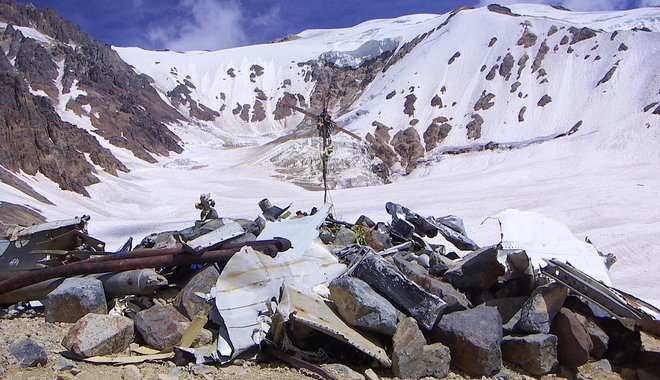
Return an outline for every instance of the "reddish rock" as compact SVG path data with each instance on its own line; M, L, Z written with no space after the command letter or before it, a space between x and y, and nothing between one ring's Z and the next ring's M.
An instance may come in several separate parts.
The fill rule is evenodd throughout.
M570 368L576 368L588 362L590 354L593 348L593 344L587 331L578 318L575 313L566 308L562 308L555 317L552 323L551 332L558 337L558 355L559 363Z
M103 315L89 313L75 323L69 330L67 334L62 341L62 345L71 352L84 357L107 355L123 352L127 348L128 348L134 337L134 324L132 320L123 316L113 315Z
M148 345L160 350L170 349L179 343L184 333L190 322L187 318L180 313L172 306L165 306L157 305L141 311L134 317L135 326Z

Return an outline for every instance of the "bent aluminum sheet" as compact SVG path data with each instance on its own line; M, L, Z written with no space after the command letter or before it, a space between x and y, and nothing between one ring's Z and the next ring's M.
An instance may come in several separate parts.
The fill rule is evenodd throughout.
M501 246L503 250L524 250L529 258L532 265L536 270L545 265L544 259L556 259L562 262L568 262L574 267L611 287L611 281L605 258L601 257L594 246L576 238L567 227L556 221L532 211L522 211L514 209L508 209L492 217L499 221L501 230ZM499 259L506 260L505 256Z
M296 321L351 345L361 351L377 360L385 367L390 367L392 363L384 349L360 334L348 325L331 310L320 297L310 292L305 291L291 284L285 283L282 288L282 297L277 309L278 313L282 314L285 319Z
M331 204L326 204L316 214L307 217L267 223L264 231L260 234L259 239L271 239L275 237L285 237L291 241L292 249L279 253L275 259L256 251L249 247L244 247L230 259L220 275L215 287L216 306L224 321L234 350L232 358L263 340L264 324L258 321L259 315L268 311L267 305L273 298L278 299L283 280L310 289L317 284L326 284L343 273L346 268L344 264L339 264L337 258L322 244L311 244L318 236L318 229L328 215Z

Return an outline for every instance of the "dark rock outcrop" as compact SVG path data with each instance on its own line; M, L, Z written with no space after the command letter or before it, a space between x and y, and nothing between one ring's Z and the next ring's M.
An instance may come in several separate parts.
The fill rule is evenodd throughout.
M433 149L447 137L452 128L450 124L446 123L439 125L433 121L424 133L423 135L425 146L425 150L429 151Z
M472 119L466 126L467 131L467 135L469 139L479 139L481 136L481 127L484 121L482 117L478 114L473 114Z
M392 138L391 145L401 158L401 164L406 169L406 173L409 173L418 165L417 160L423 157L425 150L421 143L421 138L415 129L411 127L407 128L407 129L400 131Z
M417 99L416 95L412 94L410 94L406 96L406 100L404 103L404 109L403 113L408 115L408 116L412 117L414 114L415 109L414 104Z
M523 34L519 40L518 39L517 45L522 46L526 48L528 48L532 46L536 43L538 36L526 29L525 30Z
M589 39L596 36L596 31L587 27L584 27L579 29L575 27L571 27L567 30L573 35L570 42L571 45L584 40Z

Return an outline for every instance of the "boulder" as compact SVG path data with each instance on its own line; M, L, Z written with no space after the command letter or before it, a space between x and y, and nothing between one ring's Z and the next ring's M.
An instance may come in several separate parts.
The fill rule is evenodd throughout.
M160 350L169 349L178 344L190 322L187 318L177 311L173 306L168 305L166 306L156 305L148 309L143 310L136 314L134 318L135 326L148 345Z
M588 362L590 354L593 348L593 344L586 329L580 322L575 313L566 308L561 308L554 319L551 328L552 333L558 337L558 357L559 363L567 367L574 369Z
M66 278L60 285L47 295L44 301L45 313L45 320L48 322L64 322L73 323L77 321L88 313L107 314L107 304L102 283L99 279L89 277Z
M448 376L451 358L449 348L440 343L436 343L429 345L426 344L426 340L415 319L410 317L406 317L398 324L396 333L393 338L392 370L395 376L402 378L408 378L417 379L428 376L442 378Z
M590 337L593 344L593 349L591 353L591 356L596 359L601 359L603 355L606 351L609 343L609 338L606 332L601 328L592 320L580 314L575 313L575 315L583 326L585 327Z
M48 360L46 349L41 345L29 339L24 339L9 345L9 351L22 367L34 367L38 365L45 365Z
M550 372L558 365L557 352L557 336L548 334L535 334L526 336L507 336L503 338L501 347L503 359L510 362L518 365L531 375L540 376Z
M210 265L194 275L177 295L173 303L181 313L190 319L194 318L199 311L203 311L208 315L212 308L213 304L205 301L194 293L200 292L206 294L210 292L211 288L215 285L219 276L219 272L215 266Z
M71 352L83 357L87 357L114 354L122 352L128 348L134 337L134 324L131 319L117 315L104 315L89 313L79 320L71 327L62 341L62 345Z
M479 307L463 311L454 312L443 316L433 333L433 337L449 347L451 351L451 360L452 364L462 369L472 376L490 376L499 372L502 367L502 354L501 349L502 333L501 318L496 308L487 306L479 306Z
M546 334L550 332L550 327L554 317L561 308L568 293L568 288L561 284L556 282L553 282L539 287L534 290L529 298L522 307L520 313L520 318L514 327L514 331L534 334L539 333Z
M497 281L498 276L503 275L505 271L504 267L497 261L497 250L496 246L493 246L479 249L469 254L460 260L457 267L447 270L442 278L458 289L474 288L481 289L487 289L494 285Z
M464 310L470 308L472 305L465 295L457 290L450 284L429 276L429 271L417 262L406 260L400 253L393 256L393 260L395 264L404 275L430 293L438 297L447 303L447 307L446 312L450 312Z
M396 307L417 320L425 329L430 330L448 305L444 301L428 292L402 274L394 265L377 254L368 252L358 262L352 265L351 269L347 272L349 276L361 279L389 301Z
M388 301L373 290L368 284L361 280L356 278L346 276L337 278L330 283L329 287L332 299L335 303L341 316L350 325L362 328L366 330L392 336L396 332L397 312L395 308Z

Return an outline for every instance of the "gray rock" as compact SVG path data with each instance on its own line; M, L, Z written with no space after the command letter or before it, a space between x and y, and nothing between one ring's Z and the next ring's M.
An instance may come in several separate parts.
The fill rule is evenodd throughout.
M377 293L366 283L359 279L351 277L341 277L332 281L329 286L332 299L335 303L341 316L351 325L362 328L366 330L392 336L396 331L397 316L396 309L384 298Z
M552 322L551 330L558 338L558 358L560 363L565 366L574 369L588 362L590 354L593 348L593 344L589 335L585 327L579 321L574 312L566 308L561 308Z
M582 378L586 378L596 371L601 371L609 373L612 373L613 371L611 364L607 359L604 359L593 362L589 362L577 368L578 377Z
M187 318L180 313L172 306L166 306L156 305L148 309L143 310L136 314L134 318L135 326L148 345L160 350L169 349L178 344L190 322Z
M451 363L473 376L490 376L499 372L502 367L502 356L501 349L502 333L501 318L496 308L487 306L481 306L473 309L451 313L443 316L437 326L434 336L451 349Z
M134 337L134 322L130 319L122 316L114 315L102 315L90 313L79 320L71 327L62 341L62 345L71 352L84 357L113 354L122 352L128 348Z
M369 368L364 371L364 375L366 380L379 380L379 378L377 374L370 368Z
M449 270L445 272L443 279L459 289L471 288L482 289L488 289L496 283L499 276L504 274L504 267L497 261L497 250L496 246L493 246L479 249L469 254L460 260L457 267Z
M323 230L319 232L319 237L324 244L330 244L332 243L334 239L334 235L331 232Z
M9 345L9 351L16 359L21 366L26 367L34 367L38 365L45 365L48 360L45 348L41 345L29 339L24 339Z
M120 371L121 375L120 375L123 380L140 380L142 379L142 375L137 366L135 365L127 365L122 367Z
M351 230L343 226L339 230L335 235L334 242L335 245L345 246L356 242L356 233Z
M191 319L195 317L199 311L203 311L207 316L214 305L207 302L195 294L197 291L205 294L210 292L211 288L215 285L219 276L219 273L215 266L211 265L194 275L177 295L173 303L181 313Z
M75 367L75 364L68 360L60 356L55 364L53 368L56 372L57 371L69 370Z
M435 343L428 346L423 334L419 328L415 319L408 317L399 322L397 327L397 331L393 338L392 370L395 376L402 378L407 378L418 379L427 376L442 378L448 376L451 358L449 348L440 343Z
M538 376L546 374L552 371L558 365L557 352L557 337L549 334L534 334L520 337L508 336L504 337L502 341L502 351L503 359L520 366L531 375Z
M191 373L196 376L200 376L209 375L214 374L212 373L216 371L216 368L212 366L204 364L193 364L190 368Z
M64 322L73 323L89 313L108 314L107 305L102 282L96 278L86 277L79 278L67 278L60 285L47 295L44 301L45 311L45 320L48 322Z
M520 318L514 327L514 331L530 333L539 333L546 334L550 332L550 326L555 316L561 308L568 293L568 288L556 282L551 282L549 284L536 288L521 309Z
M442 276L448 270L458 265L455 261L448 258L442 253L437 251L431 251L430 258L430 262L429 273L433 276ZM444 247L442 247L443 251L444 253Z
M491 306L496 307L504 323L508 322L521 308L528 298L529 297L507 297L503 298L498 298L487 301L483 303L487 306Z
M322 365L322 368L338 376L339 378L347 380L365 380L365 377L361 374L355 371L349 367L345 365L337 363L330 364L326 364Z
M379 255L372 253L367 253L349 270L348 275L363 280L395 306L414 318L426 329L430 330L434 325L447 306L444 301L428 292L406 277L392 264Z
M464 310L472 307L471 303L464 294L455 289L452 285L429 276L429 271L425 268L416 262L409 261L405 260L401 254L396 254L393 258L394 263L401 271L404 275L430 293L438 297L447 303L446 312L450 312Z

